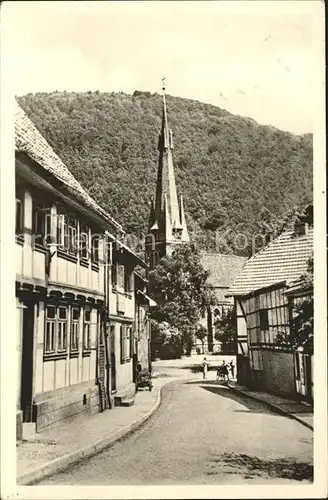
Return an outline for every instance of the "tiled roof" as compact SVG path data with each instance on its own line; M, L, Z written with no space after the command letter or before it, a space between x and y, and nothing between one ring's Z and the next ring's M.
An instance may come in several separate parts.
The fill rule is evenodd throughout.
M283 233L263 249L248 260L240 274L237 277L228 291L226 296L239 295L246 295L257 290L282 282L295 280L305 273L307 269L308 261L312 254L313 250L313 228L309 227L308 234L296 237L293 230L287 231Z
M113 219L106 211L101 208L85 190L72 174L34 125L16 101L15 124L15 143L16 151L21 151L25 153L44 169L50 173L64 184L67 189L74 195L77 200L88 208L95 212L105 221L117 227L122 231L122 226Z
M227 288L230 287L234 280L240 272L247 261L246 257L224 254L215 253L211 254L204 253L201 257L201 261L204 268L210 272L208 282L215 287L223 287Z

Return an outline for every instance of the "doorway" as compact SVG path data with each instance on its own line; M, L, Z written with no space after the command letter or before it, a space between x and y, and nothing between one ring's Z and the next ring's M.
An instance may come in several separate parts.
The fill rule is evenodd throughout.
M34 303L28 302L23 304L26 306L23 310L23 328L22 351L21 387L21 409L23 413L23 422L33 422L33 350L34 318Z
M312 380L311 359L310 355L304 355L305 365L305 372L306 392L306 399L308 402L312 402L313 398L312 389Z
M115 324L110 325L110 349L111 369L111 391L114 392L116 391L116 369L115 348Z

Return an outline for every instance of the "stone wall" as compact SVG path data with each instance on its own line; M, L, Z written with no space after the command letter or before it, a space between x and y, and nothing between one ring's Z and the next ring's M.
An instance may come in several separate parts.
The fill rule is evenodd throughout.
M40 401L36 401L33 406L36 423L36 432L40 432L47 429L57 426L65 420L85 415L93 415L99 411L99 397L98 388L96 385L94 388L82 387L76 388L69 394L59 394Z

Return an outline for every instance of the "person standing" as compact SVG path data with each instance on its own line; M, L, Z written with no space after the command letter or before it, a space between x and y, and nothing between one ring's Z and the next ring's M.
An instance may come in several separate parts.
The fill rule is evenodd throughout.
M234 379L235 366L233 362L233 360L231 360L229 364L229 366L231 374L231 378Z
M227 364L223 360L222 367L222 371L223 379L226 380L226 379L229 380L229 373Z
M206 358L205 356L202 364L203 368L203 379L206 379L208 368L209 363L208 362Z

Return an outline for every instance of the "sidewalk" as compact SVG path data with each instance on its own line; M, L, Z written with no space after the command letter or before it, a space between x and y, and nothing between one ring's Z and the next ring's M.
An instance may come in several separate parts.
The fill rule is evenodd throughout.
M161 390L164 385L182 378L173 374L173 376L158 377L153 380L153 391L144 390L137 392L134 405L130 407L118 407L90 417L82 417L63 424L59 427L32 436L17 445L17 484L29 484L55 472L81 459L91 455L112 444L130 432L134 430L147 420L159 406L161 401Z
M246 395L251 398L264 403L271 408L275 412L296 420L313 431L313 408L302 403L265 392L253 391L232 381L228 381L228 387L234 391Z

